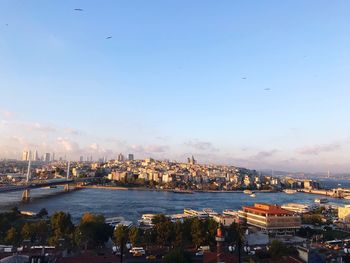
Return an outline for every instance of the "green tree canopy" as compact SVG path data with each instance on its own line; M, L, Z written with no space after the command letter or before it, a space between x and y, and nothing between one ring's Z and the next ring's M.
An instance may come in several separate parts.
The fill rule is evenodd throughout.
M166 255L164 256L163 261L163 262L168 263L190 263L192 262L191 257L191 255L187 252L180 248L175 248L175 249L171 251Z

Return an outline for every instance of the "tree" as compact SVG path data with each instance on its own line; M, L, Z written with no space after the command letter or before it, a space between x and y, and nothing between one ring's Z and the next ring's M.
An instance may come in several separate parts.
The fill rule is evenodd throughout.
M169 218L167 218L163 215L159 215L158 217L155 217L153 221L155 225L154 226L154 231L156 232L157 242L158 244L163 246L171 244L173 239L173 225Z
M26 222L23 226L21 232L22 238L25 240L31 240L29 241L34 242L35 237L34 234L34 229L31 223Z
M71 220L71 217L69 213L59 212L55 212L50 218L50 222L52 231L51 236L49 240L49 243L56 246L60 245L60 239L64 239L64 246L69 247L70 247L74 244L72 244L74 232L74 226Z
M289 247L282 243L281 241L277 240L273 240L270 245L269 250L269 255L273 258L281 258L282 256L289 255L297 253L295 248L293 247Z
M211 244L215 242L215 238L218 227L218 223L214 220L210 218L209 218L204 221L204 225L201 227L204 227L204 231L206 231L205 240L206 244Z
M226 238L227 242L228 242L235 245L242 244L244 239L244 235L242 227L238 224L234 222L226 229Z
M191 225L191 229L192 241L196 246L197 247L201 246L205 240L205 235L202 227L202 223L198 218L194 218Z
M42 218L47 216L48 215L48 211L44 208L43 208L39 211L38 216L38 217Z
M20 240L20 236L17 230L15 229L17 228L11 227L7 232L5 238L5 242L10 245L16 246L18 245Z
M141 239L141 231L136 227L132 227L129 231L128 235L129 239L130 243L131 242L133 246L137 246L140 243Z
M89 213L85 213L82 217L78 226L76 230L76 242L80 245L84 245L85 249L89 247L94 247L103 246L105 242L107 242L112 235L113 231L109 225L105 223L105 218L101 215L96 215Z
M164 256L163 261L163 262L168 263L190 263L192 262L191 257L191 255L187 252L180 248L175 248L175 249L171 251L166 255Z
M146 229L143 234L142 239L142 240L146 245L153 244L156 242L156 231L155 233L154 229Z
M36 242L40 244L41 245L45 245L47 242L50 234L50 230L49 226L47 222L43 220L41 220L34 223L35 237Z
M118 225L114 231L113 237L116 244L120 246L123 246L127 240L128 236L128 229L127 227L122 225Z
M240 259L241 255L241 251L242 245L244 241L244 234L241 225L234 222L226 229L226 238L227 242L233 245L237 246L238 256Z
M175 234L174 247L178 248L183 247L184 244L183 239L183 224L180 222L176 222L175 225Z

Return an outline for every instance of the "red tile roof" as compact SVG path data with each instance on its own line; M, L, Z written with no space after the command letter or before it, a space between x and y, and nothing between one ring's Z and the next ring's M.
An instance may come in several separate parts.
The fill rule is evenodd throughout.
M244 206L243 209L244 211L249 212L254 212L266 214L271 215L292 215L293 213L287 210L283 209L279 206L275 205L261 204L256 204L253 206Z

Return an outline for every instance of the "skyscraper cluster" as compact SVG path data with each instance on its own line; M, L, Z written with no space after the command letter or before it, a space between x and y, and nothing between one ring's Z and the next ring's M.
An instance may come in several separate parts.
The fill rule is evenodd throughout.
M46 162L55 161L55 153L47 153L43 154L41 158L40 158L37 150L36 149L33 153L31 150L24 150L22 153L22 161L30 161L28 160L35 161L42 161Z

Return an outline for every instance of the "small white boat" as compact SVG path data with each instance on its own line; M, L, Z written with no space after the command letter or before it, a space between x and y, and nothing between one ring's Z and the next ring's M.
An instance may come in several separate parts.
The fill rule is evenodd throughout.
M297 191L298 190L290 189L286 189L283 191L287 194L295 194Z
M249 195L251 196L249 197L255 198L256 196L254 193Z
M326 198L317 198L313 201L316 203L322 204L327 203L328 203L328 199Z

